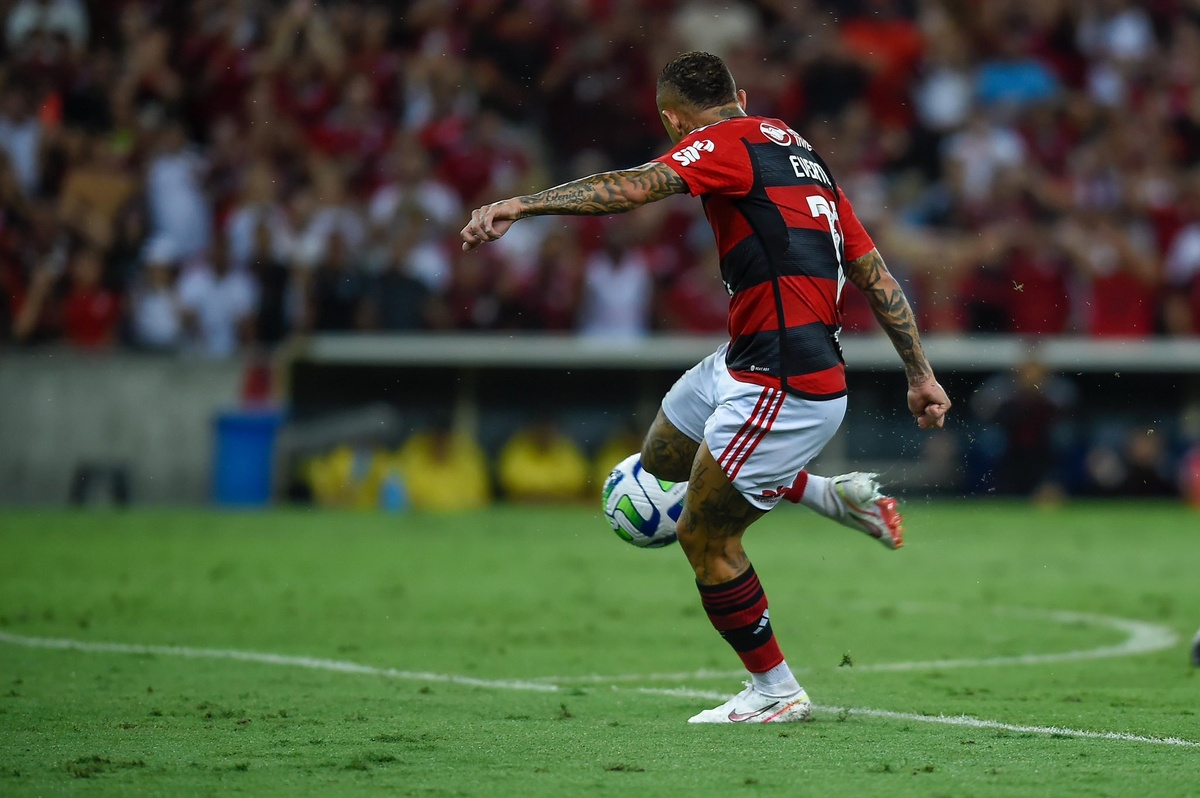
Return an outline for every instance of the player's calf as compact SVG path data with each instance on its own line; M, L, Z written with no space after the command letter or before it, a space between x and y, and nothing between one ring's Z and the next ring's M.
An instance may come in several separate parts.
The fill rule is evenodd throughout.
M741 538L747 527L765 513L750 504L729 481L705 444L699 448L677 531L679 540L695 572L702 605L712 625L742 661L752 680L747 690L717 708L697 714L690 722L777 722L808 719L808 699L787 664L772 630L766 594L742 547Z

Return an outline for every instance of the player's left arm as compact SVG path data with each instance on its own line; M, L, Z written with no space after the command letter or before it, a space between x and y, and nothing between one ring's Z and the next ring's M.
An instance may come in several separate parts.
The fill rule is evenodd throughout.
M908 380L908 405L922 429L941 428L951 403L944 390L937 382L930 364L924 352L914 314L900 285L887 268L878 250L874 249L847 264L846 276L866 297L879 323L891 340L903 363Z
M570 215L593 216L623 213L670 196L687 192L687 185L675 170L661 162L654 161L631 169L604 172L570 182L530 195L511 198L474 210L471 221L461 231L464 252L502 236L515 221L532 216L553 215Z

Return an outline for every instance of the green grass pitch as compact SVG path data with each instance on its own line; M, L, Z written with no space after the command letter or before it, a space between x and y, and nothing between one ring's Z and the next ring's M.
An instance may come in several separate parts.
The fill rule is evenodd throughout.
M689 715L740 689L736 659L708 625L679 547L638 551L611 535L598 512L582 508L502 508L473 514L392 516L290 511L238 514L158 510L123 513L5 512L0 521L0 796L30 795L771 796L1180 796L1200 794L1200 672L1188 665L1187 644L1200 621L1200 515L1178 506L1102 504L1039 511L1017 503L914 503L907 507L908 546L897 553L798 508L781 508L750 530L747 546L771 601L772 621L789 661L820 708L812 724L694 727Z

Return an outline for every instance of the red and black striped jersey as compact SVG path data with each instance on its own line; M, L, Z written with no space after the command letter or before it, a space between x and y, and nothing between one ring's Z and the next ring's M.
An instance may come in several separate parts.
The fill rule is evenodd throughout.
M658 160L672 167L684 179L689 193L700 197L716 238L722 278L731 296L728 323L730 342L726 364L731 374L739 380L782 389L806 399L832 399L846 394L845 370L838 341L845 262L868 254L875 246L822 160L806 140L780 120L752 116L728 119L692 132Z

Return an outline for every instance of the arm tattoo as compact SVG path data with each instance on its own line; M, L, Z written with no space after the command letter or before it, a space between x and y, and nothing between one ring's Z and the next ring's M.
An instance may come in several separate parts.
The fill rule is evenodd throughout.
M865 295L878 321L891 340L904 365L909 384L915 386L932 379L932 369L924 353L913 312L899 284L890 273L876 248L865 255L847 264L847 278Z
M580 215L591 216L623 213L674 194L685 193L686 186L682 178L670 167L660 162L651 162L632 169L604 172L577 180L531 195L520 197L521 218L544 215Z

